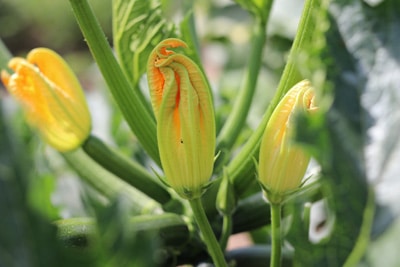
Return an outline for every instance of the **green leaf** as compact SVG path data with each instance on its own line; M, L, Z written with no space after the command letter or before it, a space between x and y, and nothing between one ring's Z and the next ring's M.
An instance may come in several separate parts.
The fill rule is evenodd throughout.
M170 213L136 216L132 217L129 211L131 210L130 203L122 198L119 198L108 207L94 206L98 234L97 236L99 243L104 250L104 257L103 261L108 263L108 266L172 266L171 261L174 262L178 249L184 246L189 240L191 235L184 219L178 215ZM90 231L87 237L90 238Z
M56 266L66 266L58 248L56 245L56 228L45 218L41 216L29 205L27 197L29 192L28 183L32 166L32 162L28 159L30 155L25 152L29 150L23 144L17 143L14 138L16 134L10 126L10 122L3 115L3 103L0 101L0 215L0 266L14 267L19 266L45 267Z
M330 27L327 38L324 62L327 66L327 79L333 98L332 104L325 114L315 118L299 118L298 138L307 145L321 165L324 185L324 192L328 202L329 211L328 220L333 219L332 229L324 241L314 244L308 241L308 226L299 220L298 214L289 237L296 249L296 260L300 266L354 266L363 256L370 241L372 218L374 211L374 195L369 190L368 180L376 182L383 181L387 185L385 189L375 188L378 198L386 198L388 188L394 191L399 189L398 178L399 168L397 163L399 155L398 137L400 112L398 107L400 74L398 44L399 38L397 33L400 28L400 2L392 0L388 0L374 7L369 6L359 1L335 1L330 7ZM399 198L395 196L390 203L397 206ZM299 202L295 212L301 212L302 206Z
M400 1L387 0L374 7L354 1L350 4L346 5L339 3L334 6L334 15L338 23L338 27L343 37L344 43L357 63L361 77L360 82L361 102L364 109L362 124L366 140L366 158L368 179L378 184L377 191L377 197L382 200L383 204L390 205L398 216L399 212L398 205L400 199L398 192L400 186L398 175L400 168L398 163L400 159L400 140L398 136L400 129L400 111L399 107L400 99L400 54L399 47L400 37L398 33L400 29ZM343 23L351 19L352 23Z
M160 41L172 35L174 31L174 25L163 18L162 10L160 1L154 0L145 1L139 0L126 1L122 0L113 0L113 27L114 45L118 57L128 79L136 86L140 78L146 71L146 67L149 54Z
M50 174L45 174L38 177L34 177L30 182L29 192L28 195L28 200L33 209L34 209L41 214L51 220L58 219L59 217L59 212L58 208L54 206L51 200L52 195L54 192L56 185L54 176Z

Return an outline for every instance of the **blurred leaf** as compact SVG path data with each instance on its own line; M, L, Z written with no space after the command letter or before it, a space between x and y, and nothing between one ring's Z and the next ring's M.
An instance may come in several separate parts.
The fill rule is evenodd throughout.
M400 221L396 220L387 231L378 238L376 242L372 243L368 250L368 253L366 253L365 265L359 265L362 266L400 266L400 258L398 255L398 244L400 236Z
M400 52L399 48L400 38L400 2L395 0L386 0L373 7L369 6L358 1L350 1L353 3L347 5L340 2L332 6L332 13L336 20L343 39L343 44L351 54L357 64L357 69L360 77L359 82L362 105L366 111L362 119L366 141L366 149L365 153L368 179L377 185L377 197L399 215L400 209L398 204L400 200L399 190L400 184L398 177L400 170L400 141L399 137L400 127ZM354 79L350 75L348 79Z
M64 266L62 263L58 247L50 244L56 244L56 228L48 221L34 212L28 203L27 196L28 192L27 181L30 169L32 165L24 146L16 142L13 138L15 135L3 115L3 107L0 101L0 215L0 266L14 267L15 266L35 266L39 267Z
M331 212L326 220L335 220L330 234L325 241L315 244L308 241L308 226L296 221L291 233L290 237L296 248L296 259L300 266L342 266L350 254L359 253L356 259L361 257L367 244L370 228L360 236L360 229L371 224L372 204L367 204L367 199L373 200L373 195L368 196L368 185L367 178L382 179L382 175L389 166L388 162L398 149L398 134L393 134L399 127L398 113L399 79L400 68L398 63L400 58L396 41L400 27L400 2L388 0L373 9L359 1L335 1L330 8L330 21L331 27L327 35L325 61L328 65L327 72L327 80L332 90L333 102L326 115L315 118L300 118L298 135L301 140L308 144L321 165L325 192ZM382 119L385 120L383 126L390 127L379 149L372 154L366 154L367 165L365 155L371 140L365 139L372 126L382 132ZM373 173L371 168L378 165L381 171ZM293 210L302 210L300 206Z
M59 210L52 204L51 197L55 189L55 178L52 174L48 174L40 177L35 177L35 179L31 179L29 187L28 201L34 210L50 220L59 219Z
M156 0L143 1L139 0L126 1L122 0L113 0L113 27L114 45L119 59L127 77L133 84L137 84L141 76L145 73L147 64L148 56L154 47L162 40L172 35L174 30L174 25L166 21L163 17L160 1Z
M189 240L190 236L189 229L185 222L179 215L173 214L144 215L131 217L130 212L129 202L120 197L107 208L96 206L94 210L96 216L99 242L104 250L103 255L103 261L107 262L108 266L130 266L134 267L141 266L169 266L170 262L175 262L175 253L179 247L184 247Z
M262 20L267 20L269 15L269 9L271 8L270 4L274 1L268 0L235 0L241 7L249 11L255 15Z

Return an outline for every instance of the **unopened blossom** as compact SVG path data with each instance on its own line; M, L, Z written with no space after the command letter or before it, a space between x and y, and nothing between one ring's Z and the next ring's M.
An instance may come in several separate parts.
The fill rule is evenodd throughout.
M3 70L1 74L1 80L7 89L17 100L23 106L28 122L38 129L43 139L50 145L56 149L63 152L72 150L80 146L86 139L90 133L91 125L91 121L89 112L82 89L78 80L65 61L56 53L50 49L42 48L33 49L28 55L26 59L17 57L10 59L8 66L15 72L10 75L7 71Z
M294 116L299 112L312 112L316 110L314 92L309 81L303 80L292 87L281 100L273 112L264 132L260 148L259 161L259 179L265 190L269 201L274 202L281 202L287 194L296 190L300 186L310 160L310 155L298 144L294 142L293 136L295 125Z
M186 48L186 44L178 39L166 39L156 46L149 57L147 73L152 105L157 121L157 134L160 156L167 183L184 198L192 199L201 195L212 174L215 145L215 122L213 106L210 90L201 70L190 58L171 49L176 48Z

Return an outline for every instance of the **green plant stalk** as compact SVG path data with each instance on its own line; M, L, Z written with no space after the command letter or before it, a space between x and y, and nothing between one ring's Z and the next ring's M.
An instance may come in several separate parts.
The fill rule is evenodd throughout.
M132 159L122 154L118 151L108 146L98 138L90 135L89 137L82 146L83 149L89 156L103 167L123 180L155 200L161 204L164 204L171 200L171 196L165 186L158 181L156 177L152 176L144 167Z
M280 267L281 265L282 244L281 225L281 204L273 203L272 202L270 206L271 218L271 246L272 244L271 252L271 256L270 267Z
M231 162L227 167L228 172L234 184L236 193L240 196L245 192L250 179L254 179L255 168L253 160L257 155L261 141L262 135L272 113L275 108L278 104L280 100L291 87L302 79L297 67L296 58L304 48L304 44L312 37L314 27L316 22L313 19L312 13L315 8L317 8L321 0L307 0L302 13L298 29L290 53L288 60L282 75L276 92L258 127L251 136L240 152Z
M223 218L222 228L221 235L219 242L221 249L225 250L227 246L228 240L230 236L232 233L233 225L232 216L230 215L224 215Z
M231 149L242 129L247 117L255 91L258 77L262 61L262 54L266 39L266 22L258 18L255 25L251 42L252 44L250 55L247 68L244 79L235 102L233 105L232 111L223 126L217 138L217 147L216 151L225 151ZM221 163L224 162L223 158L219 158L217 163ZM219 157L227 156L228 153L224 153Z
M205 73L204 71L203 64L201 64L201 59L199 55L200 51L200 47L197 33L195 24L195 20L193 10L194 1L183 1L183 7L185 18L181 21L180 25L180 29L183 40L187 43L190 49L186 49L191 59L195 61L203 73ZM206 79L208 84L208 79Z
M12 58L12 55L8 49L3 42L1 38L0 40L0 70L3 69L7 69L8 67L7 65L9 60Z
M164 245L170 248L179 248L184 246L190 239L190 234L189 227L181 216L173 213L164 213L162 214L142 215L134 216L127 221L129 230L135 231L152 232L157 232ZM57 238L67 247L75 248L79 249L79 253L81 253L96 247L98 240L96 240L97 235L99 234L95 219L86 217L79 218L73 218L58 220L54 222L58 229Z
M351 253L343 266L346 267L356 266L365 254L367 248L370 240L370 235L373 224L375 211L375 198L374 189L369 186L367 203L364 212L363 217L363 221L357 241Z
M216 267L227 267L225 260L224 255L219 244L211 227L208 221L207 217L203 208L202 203L200 198L196 198L194 199L190 199L189 202L193 212L195 219L200 230L202 234L203 239L207 247L209 253Z
M94 161L80 148L70 152L62 153L63 157L82 179L104 196L109 199L114 199L119 196L122 196L129 200L131 204L132 212L137 214L146 213L154 214L162 212L161 205L140 191L120 179L100 166Z
M160 165L156 134L156 126L154 118L148 110L145 104L141 102L142 98L137 90L134 89L127 79L113 54L112 50L91 8L86 0L69 0L77 21L92 54L97 63L102 74L112 94L127 122L146 151L155 162Z

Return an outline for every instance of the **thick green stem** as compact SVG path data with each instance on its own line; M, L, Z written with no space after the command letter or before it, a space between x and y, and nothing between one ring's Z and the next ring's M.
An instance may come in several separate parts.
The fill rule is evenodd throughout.
M142 192L131 186L103 168L95 162L80 148L71 152L62 153L63 156L69 164L78 174L84 181L90 185L100 193L109 199L114 199L119 196L122 196L129 200L131 204L132 212L137 214L146 213L158 213L162 212L160 204L155 201L144 194Z
M217 139L217 151L225 151L231 149L240 132L245 122L252 102L262 61L262 53L266 38L266 22L260 19L259 18L256 22L251 41L252 45L247 68L244 79L235 102L233 105L232 111L227 119L220 132ZM219 158L217 163L224 163L223 158L229 153L222 153ZM274 1L270 1L271 5Z
M271 255L270 267L280 267L281 265L281 256L282 246L281 225L281 204L271 203L270 211L271 213L271 242L272 246Z
M155 232L160 239L160 243L168 247L168 252L172 253L176 252L170 248L182 248L190 239L190 233L188 225L182 217L173 213L164 213L162 214L140 215L134 216L125 222L127 225L127 229L137 232ZM70 218L68 219L59 220L54 222L58 229L57 237L67 247L80 249L78 255L82 254L91 253L90 249L95 249L98 244L98 235L103 233L98 233L99 229L96 221L92 218Z
M227 265L225 261L224 255L212 229L209 223L206 215L203 208L202 203L200 198L197 198L189 200L194 215L199 228L201 232L209 253L216 267L226 267Z
M357 241L351 253L343 266L346 267L356 266L360 261L364 255L369 243L370 239L370 235L373 224L375 212L375 198L374 189L369 186L367 203L364 210L363 217L363 221Z
M171 200L170 194L164 186L142 166L133 160L120 153L116 150L108 146L99 139L93 136L90 136L83 145L82 147L87 154L93 159L106 169L119 177L128 183L158 202L164 204Z
M156 126L154 118L149 112L145 104L141 102L142 97L140 96L138 91L134 89L127 79L113 54L112 50L91 8L86 0L70 0L75 16L91 52L96 61L103 76L112 94L127 122L144 148L156 163L160 164L156 135Z
M226 249L228 241L229 238L232 233L233 225L232 216L230 215L224 215L223 217L223 221L221 235L219 242L220 243L220 247L224 250Z
M239 196L245 191L250 180L254 179L255 168L253 158L257 157L262 135L272 113L282 97L293 85L300 81L302 77L299 73L296 62L296 58L304 48L304 44L307 43L312 36L315 25L317 23L312 15L315 9L321 4L321 0L308 0L305 4L301 17L297 33L295 37L293 45L290 52L289 58L284 70L274 97L262 119L261 123L235 158L227 167L228 172L234 183L235 189Z

